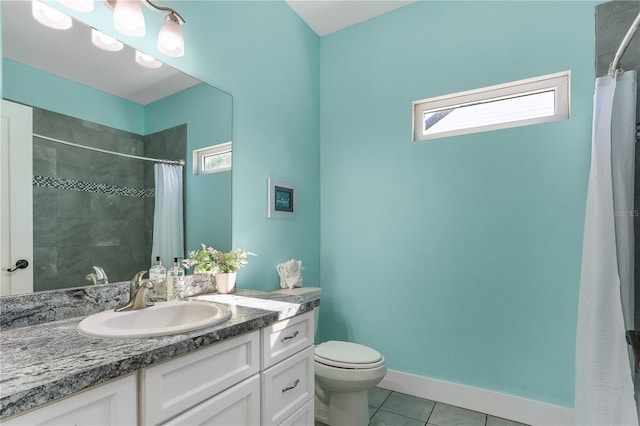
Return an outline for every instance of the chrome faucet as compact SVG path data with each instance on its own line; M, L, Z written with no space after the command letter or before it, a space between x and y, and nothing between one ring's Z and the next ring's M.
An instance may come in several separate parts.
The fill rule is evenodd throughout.
M146 301L146 290L153 287L153 282L150 280L142 280L143 277L148 271L139 271L130 282L130 297L129 301L126 305L116 308L115 311L118 312L142 309L154 305L154 303Z
M108 284L108 278L103 268L102 268L98 266L92 266L96 273L91 273L85 276L85 280L91 281L93 285L100 284Z

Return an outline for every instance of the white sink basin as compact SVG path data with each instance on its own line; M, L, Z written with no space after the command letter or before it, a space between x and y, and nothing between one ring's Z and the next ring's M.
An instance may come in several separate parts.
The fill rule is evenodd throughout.
M119 312L111 310L92 315L82 320L78 325L78 329L81 334L92 337L117 338L132 338L160 336L182 333L212 326L228 320L231 316L231 312L228 306L222 304L196 301L171 301L169 302L158 302L153 306L138 310Z

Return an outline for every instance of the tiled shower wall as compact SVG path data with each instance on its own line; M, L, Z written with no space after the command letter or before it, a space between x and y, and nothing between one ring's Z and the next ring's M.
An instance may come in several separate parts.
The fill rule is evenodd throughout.
M613 1L596 6L596 75L599 77L607 74L609 65L613 60L616 51L621 41L631 25L634 19L640 12L640 1ZM635 328L640 330L640 218L636 216L635 221L635 299ZM630 44L621 60L621 66L623 70L636 70L640 77L640 33L636 33ZM636 213L640 208L640 150L636 149L635 200ZM636 121L640 124L640 104L636 109ZM640 85L638 85L639 90L637 99L640 100Z
M33 157L34 193L34 291L89 285L84 276L93 272L92 265L103 267L111 282L128 280L138 271L148 269L150 260L150 245L146 230L153 227L146 222L153 219L153 178L150 185L145 185L145 161L101 153L56 143L34 137ZM34 133L75 143L133 155L146 156L144 138L138 135L41 109L33 108ZM186 143L185 139L179 143L184 159ZM160 149L154 148L159 157L164 158Z

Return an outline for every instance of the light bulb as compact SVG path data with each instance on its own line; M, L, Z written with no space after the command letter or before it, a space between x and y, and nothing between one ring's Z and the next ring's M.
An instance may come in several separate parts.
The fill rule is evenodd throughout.
M180 57L184 55L184 39L178 19L173 13L168 13L159 32L157 47L160 52L166 55L174 57Z
M83 12L88 12L93 11L94 7L93 0L59 0L60 3L66 7L75 10Z
M121 33L134 37L141 37L145 35L145 24L143 12L139 0L117 0L114 10L114 27Z
M42 24L51 28L58 29L68 29L72 27L72 19L68 16L45 4L37 0L32 0L32 14L35 19Z
M135 58L137 63L142 66L148 68L158 68L162 66L162 62L155 58L149 55L143 53L137 50L136 49Z
M122 50L124 46L123 43L114 38L107 35L93 28L91 30L91 39L93 44L97 47L104 50L111 51L117 51Z

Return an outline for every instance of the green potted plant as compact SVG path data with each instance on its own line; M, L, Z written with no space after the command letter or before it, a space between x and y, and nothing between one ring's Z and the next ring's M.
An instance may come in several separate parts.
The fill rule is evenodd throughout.
M219 293L228 293L234 291L236 278L237 270L248 263L247 257L254 254L245 250L239 246L234 250L227 252L223 252L201 243L202 249L189 252L189 257L183 261L183 265L187 268L193 268L195 274L204 275L208 277L215 277L215 284Z
M188 258L183 260L183 266L188 269L193 268L194 270L194 274L202 274L213 275L219 271L215 259L217 250L212 247L208 247L204 244L201 243L202 249L188 252Z
M182 265L187 269L193 269L193 274L185 277L185 285L178 297L183 298L202 294L213 293L215 290L214 274L218 272L214 259L215 248L201 244L202 248L199 250L193 250L188 253L188 258L182 261Z
M233 291L235 287L236 277L238 269L245 266L248 262L248 256L254 254L243 249L239 245L236 249L228 252L224 252L216 250L214 256L214 261L218 271L215 275L216 284L218 293L229 293Z

